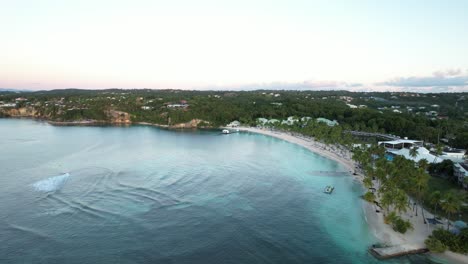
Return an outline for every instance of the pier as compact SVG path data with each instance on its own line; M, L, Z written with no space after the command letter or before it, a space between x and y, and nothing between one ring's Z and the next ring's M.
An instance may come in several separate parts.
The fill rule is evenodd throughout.
M398 257L412 254L416 254L425 253L429 251L428 249L420 246L409 245L404 245L391 246L383 247L371 247L370 246L369 251L372 255L378 259L386 259Z

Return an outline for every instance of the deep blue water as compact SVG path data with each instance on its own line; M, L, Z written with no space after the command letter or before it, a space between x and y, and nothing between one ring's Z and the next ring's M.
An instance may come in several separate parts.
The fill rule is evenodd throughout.
M27 120L0 119L0 263L377 263L375 259L366 252L366 248L375 242L366 225L362 211L361 188L350 176L330 176L323 172L344 171L339 164L296 145L269 137L247 133L225 135L212 131L169 131L143 126L121 127L55 127L43 122ZM401 258L393 262L426 263L426 257ZM323 194L325 185L335 185L335 192L331 195Z

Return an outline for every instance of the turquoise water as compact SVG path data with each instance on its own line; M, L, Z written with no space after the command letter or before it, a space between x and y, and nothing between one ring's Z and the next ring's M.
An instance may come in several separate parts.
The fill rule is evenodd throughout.
M55 127L43 122L27 120L0 119L0 263L377 263L365 250L375 241L366 226L362 209L361 188L350 176L330 176L323 172L345 171L339 164L296 145L266 136L247 133L222 135L215 131L168 131L146 126L118 127ZM427 261L424 257L401 258L394 262L423 263ZM336 186L333 195L323 194L323 188L327 185Z

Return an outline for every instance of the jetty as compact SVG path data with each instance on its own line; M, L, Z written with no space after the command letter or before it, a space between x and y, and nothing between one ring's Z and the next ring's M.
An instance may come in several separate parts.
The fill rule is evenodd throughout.
M349 176L351 173L352 172L342 171L309 171L308 174L314 176Z
M412 254L416 254L425 253L429 251L428 249L423 247L419 246L405 244L403 245L377 247L373 246L369 248L369 252L375 257L378 259L386 259L398 257Z

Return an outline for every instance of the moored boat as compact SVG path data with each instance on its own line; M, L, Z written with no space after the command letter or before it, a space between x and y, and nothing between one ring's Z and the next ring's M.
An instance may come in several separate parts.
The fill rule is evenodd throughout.
M335 187L328 185L330 186L326 186L324 190L324 193L331 194L333 192L334 188Z

